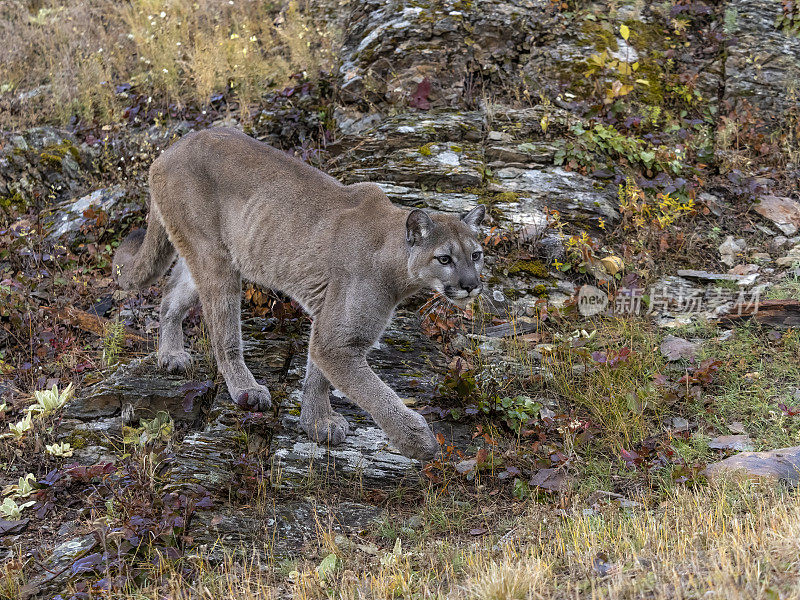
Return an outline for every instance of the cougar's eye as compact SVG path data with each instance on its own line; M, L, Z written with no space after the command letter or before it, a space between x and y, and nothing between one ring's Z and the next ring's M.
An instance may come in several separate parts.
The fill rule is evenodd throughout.
M442 255L436 257L439 262L444 265L449 264L452 262L452 258L448 255Z
M472 260L476 262L479 261L482 255L482 253L481 251L477 251L472 253Z

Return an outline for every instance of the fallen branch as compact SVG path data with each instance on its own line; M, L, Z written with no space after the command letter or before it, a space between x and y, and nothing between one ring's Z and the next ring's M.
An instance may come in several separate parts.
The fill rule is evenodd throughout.
M721 316L721 321L737 321L743 319L752 318L760 324L781 328L796 327L800 326L800 301L789 299L784 300L765 300L755 303L734 306L727 314Z

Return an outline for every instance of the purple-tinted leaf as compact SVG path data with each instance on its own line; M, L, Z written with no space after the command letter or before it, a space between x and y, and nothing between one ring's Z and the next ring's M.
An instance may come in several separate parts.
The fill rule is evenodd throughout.
M184 395L182 405L184 412L190 412L192 411L195 399L207 393L211 389L213 384L211 380L207 380L203 381L191 381L184 384L179 389Z
M513 477L521 476L521 471L516 467L510 466L498 474L498 479L503 480Z
M203 509L208 509L213 507L213 502L210 496L206 495L198 500L195 505L196 508Z
M621 451L621 455L628 468L633 468L642 461L641 456L633 450L629 451L623 448Z
M591 353L591 357L594 361L598 363L605 364L607 360L607 356L606 352L602 351L595 351Z
M100 565L102 558L102 554L98 552L82 557L74 562L71 567L71 571L73 575L94 571Z
M534 473L528 485L535 486L546 491L555 492L559 492L566 489L568 481L566 474L563 469L555 468L545 468Z
M96 477L101 477L112 473L117 469L113 462L107 462L105 463L98 463L93 465L85 466L74 464L65 469L65 473L69 475L73 478L80 481L90 481Z
M92 584L92 587L97 590L109 591L111 588L111 582L108 578L104 577L97 581Z

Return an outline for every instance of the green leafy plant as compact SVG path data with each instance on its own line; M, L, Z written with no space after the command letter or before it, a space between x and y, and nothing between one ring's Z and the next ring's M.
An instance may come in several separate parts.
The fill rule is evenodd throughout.
M524 480L519 478L515 478L513 483L512 494L515 499L521 501L528 499L531 495L531 490L528 482Z
M20 520L23 510L35 504L35 501L29 501L19 505L10 497L4 500L2 504L0 504L0 515L4 518L10 520Z
M3 495L9 495L13 498L25 498L29 496L37 490L36 479L32 473L28 473L24 477L20 477L17 484L13 484L8 486L3 489Z
M478 402L478 407L480 411L488 415L494 414L500 416L514 432L519 432L522 426L532 419L538 417L542 407L540 403L525 395L520 395L512 397L508 396L490 400L482 400Z
M32 428L32 416L30 411L23 419L15 423L9 423L10 433L3 434L1 437L12 437L17 440L21 440L25 433Z
M73 450L70 444L66 442L56 443L50 445L46 445L46 449L47 453L53 456L67 458L73 456Z
M50 390L38 391L34 392L34 396L36 401L28 410L30 414L35 414L40 417L46 416L60 409L68 401L72 398L74 391L73 385L71 382L63 391L59 391L58 386L54 385Z
M164 442L170 439L174 430L174 422L167 411L159 411L152 420L148 420L142 419L138 428L123 426L123 442L127 444L133 444L142 447L155 442Z
M325 581L326 579L333 578L341 563L341 562L335 553L330 553L324 558L317 567L317 572L320 580Z
M796 0L782 0L782 9L776 19L775 24L776 28L788 35L800 36L800 3Z

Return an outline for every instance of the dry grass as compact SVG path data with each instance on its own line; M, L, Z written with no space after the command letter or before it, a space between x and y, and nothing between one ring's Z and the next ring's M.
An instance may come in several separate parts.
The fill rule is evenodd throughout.
M344 598L433 598L464 599L605 598L611 600L627 598L800 598L800 498L778 488L723 484L700 490L679 489L658 508L651 510L628 510L613 508L589 515L578 505L559 517L552 508L534 504L516 520L512 543L493 551L490 540L468 543L459 540L424 539L392 559L378 559L378 564L359 564L359 558L342 554L344 565L340 578L327 586ZM313 569L304 570L305 578L314 578ZM299 597L323 597L307 594Z
M212 567L204 559L194 559L200 575L187 582L174 572L163 587L132 590L123 598L222 598L244 600L279 597L363 599L418 598L501 600L597 598L611 600L642 598L796 599L800 597L800 502L797 494L772 485L725 482L697 490L679 489L655 509L623 509L613 506L588 512L578 503L560 513L545 505L529 504L512 524L511 532L496 544L499 535L471 542L468 535L424 536L373 556L351 548L336 548L339 566L325 577L316 570L320 559L301 558L297 570L286 575L273 565L264 565L256 559L228 559L222 566ZM330 540L319 540L320 556L329 553Z
M249 558L237 558L227 557L221 566L212 566L203 558L197 557L194 561L198 574L189 581L178 575L172 575L165 589L159 591L167 597L174 600L214 600L222 598L237 600L270 600L276 597L274 580L262 569L256 554L252 554Z
M291 74L304 71L312 76L330 65L334 35L323 19L315 19L308 6L297 2L273 3L256 0L127 0L51 0L35 1L11 0L0 4L0 98L13 110L0 110L0 127L19 127L44 121L65 122L75 114L84 120L116 121L130 101L116 92L116 85L127 83L160 105L208 105L212 93L231 90L236 101L246 107L257 102L266 90L286 84ZM20 95L34 93L20 103Z
M536 557L529 555L520 555L507 546L499 559L492 559L485 553L473 553L467 557L465 571L467 576L463 584L459 585L455 591L455 595L477 600L525 600L529 598L543 598L544 585L550 569L548 564Z
M588 354L593 345L574 348L569 343L561 343L545 362L552 374L552 384L556 392L573 406L586 411L601 431L610 433L608 443L617 451L620 445L629 448L652 433L655 425L659 423L666 409L660 396L652 383L654 375L663 370L664 362L660 353L657 337L642 320L621 318L585 324L588 331L597 328L596 339L602 340L602 346L595 344L598 350L605 351L612 360L615 354L626 348L631 350L630 357L613 366L598 365Z

